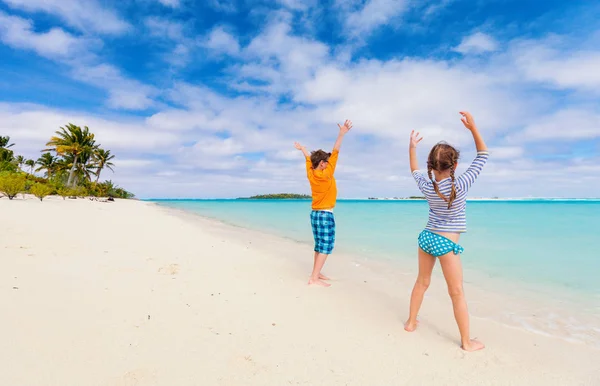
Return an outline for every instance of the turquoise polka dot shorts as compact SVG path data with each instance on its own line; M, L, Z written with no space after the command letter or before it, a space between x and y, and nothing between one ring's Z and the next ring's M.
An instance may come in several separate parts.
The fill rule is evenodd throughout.
M423 230L420 234L418 238L418 244L421 249L425 252L435 257L439 257L452 252L457 255L463 252L464 248L445 237L427 230Z

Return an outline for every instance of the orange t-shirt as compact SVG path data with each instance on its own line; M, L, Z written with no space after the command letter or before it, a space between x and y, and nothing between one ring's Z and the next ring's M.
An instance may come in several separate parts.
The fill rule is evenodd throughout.
M310 183L312 195L312 210L334 209L337 197L337 189L334 174L338 158L339 151L334 150L329 159L326 169L322 170L313 169L312 164L309 157L306 158L306 162L307 176Z

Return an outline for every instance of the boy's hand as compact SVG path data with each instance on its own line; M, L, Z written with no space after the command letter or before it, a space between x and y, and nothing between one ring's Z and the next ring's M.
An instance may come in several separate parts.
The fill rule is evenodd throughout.
M476 129L476 125L472 116L469 112L464 111L460 112L462 116L461 120L463 124L468 130L472 131Z
M411 132L410 139L410 148L416 148L418 143L424 138L420 137L419 139L419 132L415 133L413 129Z
M294 145L295 148L299 150L304 151L306 148L299 143L297 142L295 142Z
M346 120L343 126L342 127L339 123L338 126L340 130L340 134L346 134L352 127L352 123L350 120Z

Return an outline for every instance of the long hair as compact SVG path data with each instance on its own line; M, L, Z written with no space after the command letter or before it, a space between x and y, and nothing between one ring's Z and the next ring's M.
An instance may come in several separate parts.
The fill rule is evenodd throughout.
M427 163L428 171L428 176L432 182L434 189L438 196L448 203L448 209L450 209L452 204L456 197L455 176L455 168L459 158L460 152L449 144L442 142L440 142L432 148L429 154ZM449 197L444 196L439 190L438 185L433 177L432 172L433 170L440 172L444 172L450 169L450 175L452 183L452 189Z

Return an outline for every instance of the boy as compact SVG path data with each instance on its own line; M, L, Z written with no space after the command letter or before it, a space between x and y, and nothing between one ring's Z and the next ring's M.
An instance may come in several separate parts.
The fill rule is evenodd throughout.
M331 153L326 152L320 149L309 154L305 147L296 142L295 148L302 151L306 159L307 176L310 183L312 195L312 203L311 222L315 243L314 264L312 273L307 284L327 287L331 285L323 280L330 280L320 272L328 256L332 252L335 241L335 222L333 212L337 196L337 189L334 174L338 158L339 150L344 136L352 127L352 121L346 120L343 126L338 125L340 131Z

